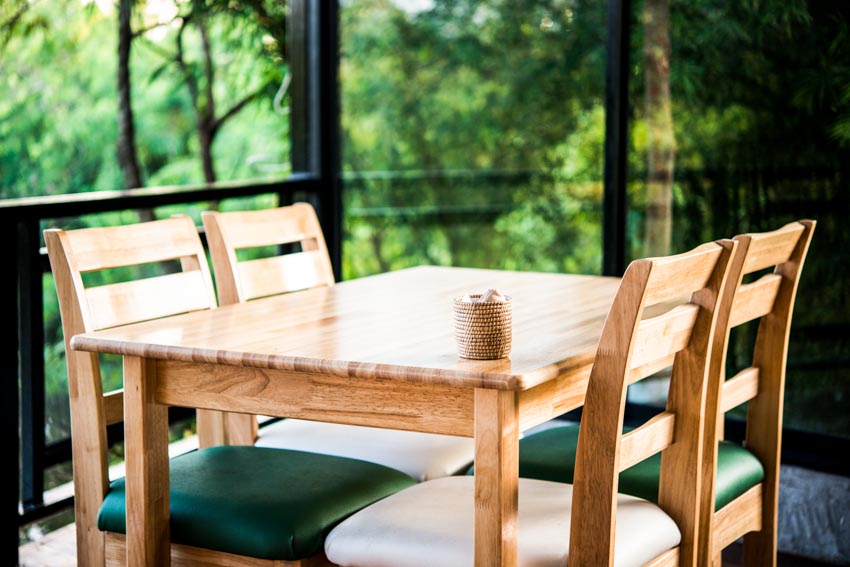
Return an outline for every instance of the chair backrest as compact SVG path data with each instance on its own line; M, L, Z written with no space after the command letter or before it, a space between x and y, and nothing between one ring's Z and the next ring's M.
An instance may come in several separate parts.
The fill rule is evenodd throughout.
M97 513L109 488L106 426L123 421L123 391L104 392L98 354L71 350L70 339L78 334L171 315L216 307L216 299L204 249L195 225L189 217L179 216L168 219L123 226L89 228L73 230L49 229L43 232L56 285L64 336L70 399L77 541L79 565L103 564L103 534L97 529ZM180 269L166 274L100 285L89 284L95 272L136 266L143 270L145 264L179 260Z
M619 472L655 454L662 451L659 504L676 522L683 536L678 552L683 564L694 564L697 548L704 407L710 356L717 317L730 263L736 252L736 243L730 239L705 244L681 255L637 260L629 265L604 325L588 385L578 441L573 495L572 516L581 520L571 522L570 563L580 565L611 565L613 561ZM627 434L623 432L624 409L629 385L673 364L666 410Z
M201 214L213 265L219 300L222 305L247 301L254 298L321 286L334 285L334 276L323 233L314 209L309 203L296 203L291 205L276 208L246 211L216 212L207 211ZM291 244L300 243L300 252L267 256L261 258L239 261L238 252L245 249Z
M762 517L762 525L775 525L783 414L785 373L789 336L795 299L802 270L816 224L812 219L790 223L774 231L738 235L734 239L738 244L738 250L723 301L731 304L731 309L721 312L716 335L706 406L707 413L703 480L705 484L702 523L706 527L711 526L714 512L717 443L723 436L723 420L725 413L748 401L745 445L761 462L765 470L765 478L761 486L762 498L774 504L762 508L773 517ZM727 380L725 371L730 329L757 319L759 323L751 365ZM705 554L710 552L710 529L704 529L700 544ZM742 283L745 276L770 270L752 283Z
M321 286L332 286L335 282L331 263L321 227L314 209L309 203L297 203L290 205L268 209L222 212L206 211L201 214L212 262L220 305L233 304L261 297ZM223 412L220 421L208 420L199 426L198 432L202 445L231 444L253 444L258 437L258 422L256 416ZM240 259L239 252L274 247L274 254L262 249L259 259ZM301 251L284 253L283 246L297 243Z

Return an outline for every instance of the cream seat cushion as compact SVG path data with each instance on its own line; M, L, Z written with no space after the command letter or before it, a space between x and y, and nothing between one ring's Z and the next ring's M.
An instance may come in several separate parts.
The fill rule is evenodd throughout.
M418 481L433 479L466 472L474 458L474 440L470 438L396 430L308 421L295 419L285 419L260 428L257 446L299 450L358 459L391 467L406 473Z
M331 562L346 567L469 567L473 565L474 547L473 517L474 478L466 476L445 478L414 485L375 503L349 517L332 530L325 541L325 554ZM524 567L565 566L568 558L572 485L529 479L519 479L519 566ZM674 521L655 504L632 496L620 495L618 499L615 550L615 565L621 567L642 565L680 543L680 532Z

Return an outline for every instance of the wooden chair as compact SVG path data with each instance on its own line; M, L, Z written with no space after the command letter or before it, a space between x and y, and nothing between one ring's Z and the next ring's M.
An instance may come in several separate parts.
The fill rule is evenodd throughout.
M242 302L265 296L324 286L333 286L335 282L322 230L313 207L307 203L297 203L292 205L262 210L222 212L204 212L202 215L221 305ZM442 477L466 470L474 457L474 441L468 438L386 429L288 419L266 425L257 431L257 417L231 415L220 429L225 434L218 437L218 443L254 443L258 446L306 450L314 452L361 459L402 470L418 480ZM267 254L257 259L240 259L240 251L294 244L300 245L300 252Z
M133 225L69 230L50 229L43 232L57 289L65 341L72 424L72 441L78 565L82 567L125 563L125 518L124 478L109 482L106 425L123 422L123 392L104 392L98 355L69 349L70 339L77 334L216 306L215 295L203 245L192 220L185 216ZM323 537L330 527L353 511L396 490L416 483L413 479L394 469L354 460L303 452L247 447L214 447L184 454L170 461L170 528L173 562L178 565L326 565L322 550ZM177 271L145 278L134 272L129 280L94 286L92 272L138 266L179 260Z
M518 487L518 565L574 565L696 565L705 408L709 364L719 306L736 243L728 240L705 244L683 255L634 261L628 268L605 323L588 385L579 438L574 485L520 477ZM473 564L473 526L474 478L464 475L423 482L394 494L347 518L327 536L324 552L333 563L345 566L388 565L399 567ZM631 432L622 432L627 386L671 364L673 368L667 410ZM658 504L618 493L618 472L660 451L662 478ZM667 304L662 314L643 318L646 309L657 304Z
M813 220L800 220L786 225L772 232L742 234L735 237L740 251L723 301L731 304L731 310L722 311L718 327L726 331L715 335L716 345L707 404L705 460L703 470L705 486L702 508L700 546L700 564L720 566L722 550L743 536L745 565L754 566L776 566L778 500L786 361L795 298L802 270L816 224ZM729 444L723 440L723 420L725 413L747 402L745 450L762 470L761 478L730 463L721 449ZM751 364L727 380L725 370L730 329L758 319L759 323ZM752 283L742 283L744 277L771 269Z
M701 553L700 565L720 565L721 550L745 534L745 556L748 566L776 565L776 531L785 365L793 305L802 268L815 226L815 221L804 220L789 224L773 232L735 236L739 250L729 273L729 282L723 302L731 307L720 310L710 375L711 379L706 406L706 443L703 476L703 497L700 541ZM520 475L524 477L572 483L580 427L568 424L529 435L520 441ZM726 382L724 369L730 329L761 317L752 365ZM623 471L619 478L621 492L658 502L661 459L653 457ZM723 413L749 401L745 446L723 440ZM741 285L744 276L773 267L773 272L752 283Z

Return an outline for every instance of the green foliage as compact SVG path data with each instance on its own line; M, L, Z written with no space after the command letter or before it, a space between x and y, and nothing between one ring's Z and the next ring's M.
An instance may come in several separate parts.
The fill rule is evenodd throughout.
M0 62L0 75L5 86L4 95L0 100L0 198L58 194L87 190L95 184L104 148L114 148L115 102L113 92L114 56L103 48L104 42L113 43L110 22L99 13L85 8L79 2L34 4L30 9L30 17L51 22L50 26L36 28L26 35L11 37L6 46L5 55ZM62 20L87 24L66 26L59 24Z
M602 97L604 49L604 7L597 3L548 0L521 2L440 1L421 11L407 10L389 0L370 0L346 4L342 12L342 91L344 151L343 168L348 172L345 197L346 233L343 273L348 278L420 263L599 272L598 223L587 223L588 216L599 218L599 181L602 165ZM398 172L380 178L367 172ZM529 234L522 229L533 226L541 229ZM476 171L487 179L475 183ZM583 188L596 182L596 191Z
M118 189L124 185L115 157L117 129L116 59L116 22L114 16L101 12L94 4L41 2L32 4L26 15L28 21L45 23L10 35L0 62L0 77L6 87L0 108L0 198L7 198ZM211 3L207 12L213 60L216 70L213 88L220 116L249 93L262 91L260 98L223 123L213 150L221 180L277 176L289 171L288 115L271 103L287 69L282 57L285 40L285 12L280 2ZM131 63L137 144L146 185L184 184L203 181L191 102L184 81L173 62L175 29L173 25L153 25L150 14L137 13L134 28L145 31L134 40ZM185 39L188 55L198 62L200 39L189 32Z

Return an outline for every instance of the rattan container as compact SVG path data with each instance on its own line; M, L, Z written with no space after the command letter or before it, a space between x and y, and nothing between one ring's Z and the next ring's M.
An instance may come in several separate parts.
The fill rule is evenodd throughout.
M511 352L512 329L512 301L510 296L505 296L503 301L490 301L478 302L473 300L480 298L481 294L470 294L469 297L474 301L464 301L462 297L453 298L453 316L455 339L458 355L465 358L482 360L504 358Z

